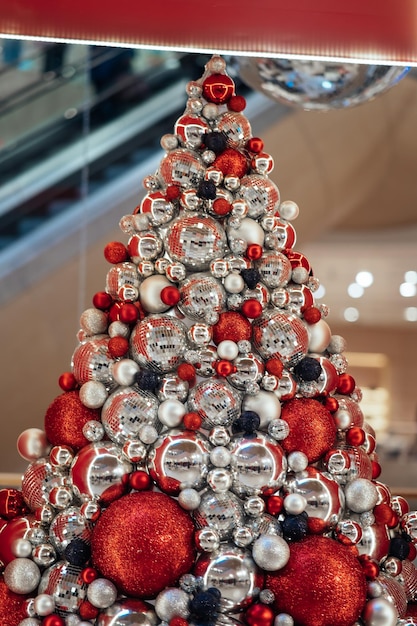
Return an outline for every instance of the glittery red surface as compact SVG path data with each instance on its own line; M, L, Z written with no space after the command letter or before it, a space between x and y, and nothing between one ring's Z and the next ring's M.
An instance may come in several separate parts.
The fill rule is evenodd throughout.
M359 616L364 606L366 598L366 580L358 559L344 546L329 538L315 536L311 536L290 546L290 559L283 569L266 576L266 587L272 590L275 595L275 609L280 612L285 612L291 615L298 626L352 626Z
M296 398L285 403L282 409L281 418L287 422L290 428L289 436L281 442L281 445L287 453L294 451L301 451L306 454L310 463L315 462L329 450L331 449L334 443L336 434L336 426L333 418L330 412L317 400L304 398Z
M76 451L89 443L82 433L84 424L90 420L95 420L99 419L100 413L98 410L86 408L80 401L78 391L71 391L58 396L49 406L46 413L44 426L47 437L51 444L55 445L62 444L70 446Z
M0 622L1 626L18 626L23 619L28 618L25 609L25 601L30 596L17 594L10 591L5 584L2 576L0 576Z
M105 577L109 578L123 593L141 598L153 598L164 588L174 585L180 576L191 570L195 557L194 536L194 526L189 516L176 502L167 495L155 492L140 492L127 495L114 502L102 514L97 523L92 535L92 555L93 563Z
M252 332L252 328L250 323L244 316L237 312L229 311L220 314L218 322L213 327L213 339L215 344L217 345L222 341L226 339L237 342L241 340L250 340Z
M214 167L222 172L226 176L235 176L241 178L248 172L248 163L246 157L241 153L234 149L230 148L223 151L214 161L213 166Z

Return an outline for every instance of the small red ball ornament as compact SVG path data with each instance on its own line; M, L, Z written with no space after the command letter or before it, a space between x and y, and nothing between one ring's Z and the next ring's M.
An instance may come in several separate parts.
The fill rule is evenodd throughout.
M251 319L255 319L261 316L263 311L261 303L257 300L253 299L248 300L244 301L241 307L241 311L246 317Z
M194 385L196 380L196 372L195 367L191 364L187 363L183 363L178 366L177 370L177 374L180 379L188 382L190 385Z
M201 417L198 413L194 412L187 412L183 417L183 423L184 427L188 430L196 431L197 430L201 427L202 422L202 418Z
M165 194L168 200L171 201L178 199L181 194L181 188L175 185L169 185L166 190Z
M97 292L93 297L92 301L94 306L94 307L100 310L108 310L112 304L113 300L111 296L108 293L104 292Z
M339 380L337 388L337 392L344 395L348 395L352 393L355 389L356 383L353 377L347 373L339 374Z
M169 306L175 306L180 301L181 297L180 292L177 287L173 286L166 286L161 290L160 297L163 303Z
M414 543L409 543L409 547L408 560L411 562L413 562L417 556L417 549Z
M224 74L212 74L205 79L203 83L203 96L207 101L219 104L228 102L234 93L235 86L233 80L228 76Z
M82 404L78 391L70 391L59 396L50 404L45 415L44 427L47 438L52 445L66 445L77 451L89 443L82 433L84 424L91 420L100 420L100 410L88 408Z
M152 486L152 481L148 473L142 470L137 470L129 475L129 486L133 489L137 491L144 491L150 489Z
M109 311L109 323L120 320L120 311L124 303L120 302L114 302Z
M220 360L214 363L214 368L218 376L222 377L226 377L230 375L236 371L236 367L230 361L226 360Z
M332 413L334 413L338 410L339 406L339 402L336 398L332 396L329 396L324 399L324 403L323 403L326 409Z
M317 307L311 306L304 309L303 314L304 320L309 324L314 324L320 321L321 317L321 313L319 309Z
M336 427L335 422L331 414L321 403L314 399L304 398L295 398L284 403L281 414L281 418L288 423L290 430L289 434L284 440L280 442L286 452L301 451L306 454L310 463L314 463L331 449L334 443L336 436Z
M246 250L246 255L249 259L254 260L258 260L262 257L263 253L263 247L258 244L249 244Z
M91 620L96 618L99 612L99 609L92 605L88 600L84 600L81 604L79 608L79 613L80 617L84 620Z
M277 611L290 614L298 626L351 626L357 620L365 605L367 590L366 579L359 561L348 548L329 538L314 535L290 544L290 559L283 569L266 575L266 587L275 594L274 607Z
M91 544L93 564L97 567L103 576L110 579L122 593L140 598L153 598L166 587L175 585L180 576L190 571L195 558L194 534L194 526L188 514L171 498L164 494L151 491L143 491L126 495L115 501L102 513L93 531Z
M351 427L346 433L346 443L351 446L359 446L363 444L365 440L365 432L359 427Z
M235 112L239 112L243 111L246 107L246 100L243 96L237 95L233 95L230 99L228 103L228 109Z
M245 613L245 622L250 626L271 626L274 620L275 615L273 610L269 606L262 604L253 604Z
M378 462L374 461L371 462L372 470L372 479L374 480L378 478L381 474L382 470L381 466Z
M13 488L5 488L0 490L0 517L9 520L25 514L29 512L29 510L24 501L22 492Z
M110 354L114 358L125 356L129 349L129 344L128 340L124 337L117 336L111 338L108 343L108 350Z
M169 626L189 626L189 622L184 618L178 616L174 616L169 622Z
M252 333L252 326L248 319L240 313L232 311L220 313L218 322L213 325L213 342L217 345L222 341L227 339L237 343L241 340L250 340Z
M213 206L213 212L217 215L222 216L228 214L232 210L232 206L230 202L223 198L219 198L214 201Z
M376 524L384 524L388 526L388 528L395 528L399 522L399 518L398 514L394 511L390 505L385 503L381 503L376 505L373 510L373 514L375 518Z
M277 516L281 513L284 507L283 500L283 498L279 496L269 496L271 497L267 498L266 505L267 512L271 515Z
M58 382L59 385L63 391L71 391L77 388L77 382L73 373L71 372L65 372L59 377Z
M358 558L361 565L366 578L369 580L375 580L379 576L380 570L378 563L374 560L369 557L370 556L365 554L358 557Z
M137 307L131 303L123 303L119 311L119 319L122 323L130 324L136 323L139 318L139 311Z
M84 583L89 584L98 578L99 575L96 569L92 567L87 567L83 569L81 573L81 577Z
M246 145L247 148L250 152L257 153L257 154L262 152L264 148L264 144L263 140L257 137L253 137L248 140L248 141Z
M43 618L42 622L42 626L65 626L65 622L64 619L56 614L52 614Z
M104 249L104 255L106 259L109 263L116 264L124 262L128 258L128 254L127 250L125 246L122 242L109 242Z
M281 360L277 358L272 358L274 359L270 359L265 363L265 367L268 373L277 377L277 378L281 378L283 371L284 366Z

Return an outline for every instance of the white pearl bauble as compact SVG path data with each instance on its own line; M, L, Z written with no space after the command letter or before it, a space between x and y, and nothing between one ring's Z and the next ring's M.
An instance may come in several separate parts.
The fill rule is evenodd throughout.
M108 320L107 316L105 312L95 308L89 308L82 313L80 320L80 324L81 328L87 336L91 336L104 333L107 329Z
M189 511L197 509L199 507L201 500L199 493L194 489L190 488L186 488L181 491L178 497L178 502L182 508Z
M376 487L369 479L359 478L351 481L345 488L346 506L352 511L356 513L362 513L373 510L378 500L378 492Z
M55 602L52 596L48 594L39 594L34 600L34 609L37 615L42 616L40 617L46 616L54 612L55 608Z
M20 594L28 594L34 591L38 586L41 576L39 568L32 560L25 558L18 558L8 563L4 571L4 581L8 588L15 593Z
M11 550L13 554L16 558L27 558L31 556L32 552L32 545L30 541L26 539L21 538L14 541L11 546Z
M299 207L294 201L288 200L282 202L279 206L279 213L282 218L289 221L293 220L297 218L299 214Z
M224 286L227 292L232 293L240 293L243 289L245 287L245 283L241 275L236 273L232 272L225 277L224 282Z
M367 603L362 614L362 618L365 626L397 626L398 613L394 605L386 599L382 597L378 597L370 600Z
M37 428L29 428L22 432L17 439L17 448L19 453L22 458L28 461L33 461L46 455L48 447L48 443L45 432Z
M204 105L202 111L202 116L209 120L213 120L217 118L219 114L219 110L216 104L212 103L207 103L209 104Z
M189 616L188 604L189 602L189 597L187 593L181 589L175 588L165 588L157 597L155 603L155 611L158 617L165 622L169 622L174 617L181 617L185 619Z
M23 620L19 622L19 626L40 626L41 622L35 618L31 617L27 617L29 618L24 618Z
M242 240L248 244L258 244L263 246L264 242L264 238L265 234L264 231L257 221L250 218L243 218L240 225L237 229L228 229L229 238Z
M162 402L161 402L158 408L158 418L162 424L170 428L173 428L177 426L181 423L182 419L186 412L186 408L183 403L175 399L168 399Z
M303 267L300 266L293 269L291 276L292 281L297 284L303 284L307 283L309 277L309 273L307 269Z
M108 333L111 338L118 337L118 336L126 338L130 337L130 329L128 325L120 321L114 321L109 325L108 329Z
M149 424L146 424L140 428L139 433L139 438L143 443L148 445L154 443L158 437L158 433L155 427Z
M230 463L231 458L231 454L229 450L222 446L216 446L211 450L210 455L210 460L212 464L216 467L223 467L221 468L227 467Z
M305 509L307 505L307 501L305 497L297 493L293 493L286 496L283 503L285 509L288 514L293 515L298 515L302 513Z
M294 626L294 621L293 619L290 615L282 613L277 615L274 621L274 626Z
M318 323L307 325L309 340L308 350L312 353L322 353L326 349L329 344L331 337L331 330L328 324L322 319L317 322Z
M117 589L113 583L109 580L104 578L97 578L89 584L87 591L87 597L90 603L97 608L101 608L104 609L110 607L115 601L117 597Z
M135 376L139 370L139 366L136 362L131 359L123 359L112 364L111 372L114 379L119 385L124 386L128 386L132 385L135 381Z
M89 408L93 409L97 409L103 406L108 396L108 393L105 386L99 381L92 380L88 381L81 386L79 393L79 397L83 405Z
M252 555L255 562L258 566L267 571L275 571L284 567L288 562L290 555L290 550L286 541L282 538L276 535L266 534L260 536L254 543L252 549Z
M223 359L231 361L237 357L239 353L239 349L237 345L234 341L228 340L223 340L218 344L217 349L217 353L220 359Z
M162 290L168 286L172 286L172 284L164 275L156 274L145 279L140 285L139 290L141 304L146 311L150 313L160 313L166 311L171 307L163 302L160 296Z
M289 454L287 458L289 470L290 469L295 472L300 472L306 469L308 465L308 458L306 454L300 451L294 451Z
M262 429L266 428L270 421L279 418L281 414L281 405L277 396L272 392L261 390L255 396L247 395L245 396L242 403L242 410L244 411L248 410L256 412L260 418L260 428Z

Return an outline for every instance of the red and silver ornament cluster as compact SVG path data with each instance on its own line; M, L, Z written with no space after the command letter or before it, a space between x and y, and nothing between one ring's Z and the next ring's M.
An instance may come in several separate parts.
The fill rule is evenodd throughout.
M156 174L145 179L146 195L133 213L121 219L121 230L129 236L128 243L110 242L104 252L110 264L104 291L94 295L93 306L82 314L78 345L73 354L71 371L59 377L63 393L52 402L45 415L45 430L30 429L19 436L18 450L30 463L23 477L22 490L0 490L0 559L4 567L0 592L12 610L0 609L5 626L148 625L191 626L244 623L254 626L389 626L417 624L410 607L417 598L417 573L413 563L417 538L417 513L378 480L380 469L375 451L375 435L360 410L361 393L347 370L344 339L331 334L325 306L316 305L314 294L319 284L306 257L294 249L297 204L280 200L279 190L269 177L274 163L244 117L245 99L237 95L222 58L212 57L201 80L187 84L187 109L161 143L166 153Z

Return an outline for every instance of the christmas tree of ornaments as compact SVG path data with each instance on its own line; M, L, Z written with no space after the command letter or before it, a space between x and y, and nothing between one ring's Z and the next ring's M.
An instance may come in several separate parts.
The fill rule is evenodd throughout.
M84 312L70 370L58 378L62 391L46 410L44 429L28 429L18 438L18 450L29 463L20 488L0 490L0 559L4 567L0 583L0 620L3 626L238 626L410 626L417 623L417 573L413 563L416 554L417 512L410 512L407 502L379 481L375 434L360 409L361 391L347 371L344 339L331 333L325 306L316 303L314 294L319 285L307 258L295 249L297 204L281 200L278 188L269 177L274 164L243 114L245 103L226 72L224 60L214 56L200 80L188 83L186 111L160 143L165 151L156 174L145 178L146 195L137 208L119 222L127 242L110 242L103 251L110 266L103 291L93 295L93 306Z

